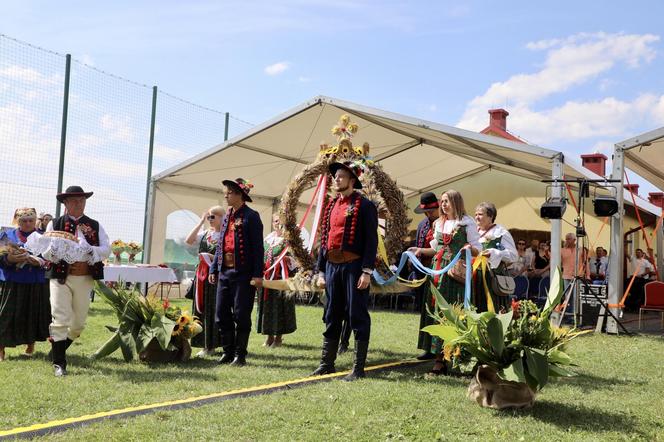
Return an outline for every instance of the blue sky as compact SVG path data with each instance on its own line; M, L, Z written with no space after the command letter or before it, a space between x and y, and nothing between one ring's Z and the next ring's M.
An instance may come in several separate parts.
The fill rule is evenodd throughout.
M610 156L613 143L664 125L664 1L454 2L328 1L108 1L25 1L5 3L0 18L0 33L62 53L70 53L77 59L104 70L158 88L198 104L226 112L256 125L318 94L327 95L387 110L475 130L486 127L489 107L505 107L510 113L507 129L530 142L575 155L599 150ZM232 133L248 128L234 120Z

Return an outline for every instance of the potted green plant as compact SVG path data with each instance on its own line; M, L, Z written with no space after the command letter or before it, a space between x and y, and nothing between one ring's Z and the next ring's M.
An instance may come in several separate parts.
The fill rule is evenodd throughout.
M513 301L511 311L503 313L486 312L478 313L471 309L466 309L448 304L433 285L431 289L436 299L437 310L431 313L438 323L426 327L422 330L444 340L444 357L453 363L471 359L475 364L476 370L468 390L468 396L483 406L494 408L525 408L533 405L536 393L544 387L552 376L574 376L567 367L573 365L571 357L565 352L565 346L569 341L585 332L560 328L552 324L549 317L562 298L562 280L559 269L555 269L553 274L546 304L541 311L531 300Z
M114 335L93 354L92 358L102 358L120 349L126 362L131 361L137 353L141 361L154 362L186 361L191 356L190 339L202 331L201 323L188 312L170 304L167 300L161 301L153 295L143 297L136 289L127 289L121 280L111 288L100 282L96 283L95 290L115 311L119 323L117 327L106 326Z

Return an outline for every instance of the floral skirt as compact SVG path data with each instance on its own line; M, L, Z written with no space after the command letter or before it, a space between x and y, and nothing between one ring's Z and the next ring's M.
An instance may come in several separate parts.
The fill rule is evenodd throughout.
M0 346L9 347L41 341L45 341L49 336L49 326L51 322L51 310L49 296L49 282L41 283L23 284L14 282L2 281L0 285Z
M291 296L286 292L275 290L267 290L267 297L264 292L259 292L259 296L257 312L257 332L266 335L282 335L292 333L296 330L295 296Z

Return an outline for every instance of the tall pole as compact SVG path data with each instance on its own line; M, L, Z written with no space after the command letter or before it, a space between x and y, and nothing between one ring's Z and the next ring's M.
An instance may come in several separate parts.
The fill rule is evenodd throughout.
M551 219L551 254L550 263L551 275L554 269L561 266L561 250L562 228L562 219ZM554 180L551 187L551 197L563 198L563 184L554 181L563 179L563 160L562 153L553 158L552 171L552 180Z
M68 115L68 108L71 67L71 55L66 53L66 62L64 86L63 107L62 116L61 131L60 154L59 163L58 180L57 193L62 193L64 168L66 145L66 139ZM56 204L55 218L60 217L61 204L58 200Z
M145 263L148 258L146 251L147 232L148 224L152 222L151 217L147 215L149 211L148 206L150 198L151 188L151 181L153 157L156 116L156 109L158 89L157 86L153 86L150 132L148 157L147 174L145 198L144 222L143 231L143 249L142 262Z
M623 224L624 208L623 182L624 176L624 150L619 146L615 144L612 162L612 169L611 180L620 180L616 187L616 197L618 204L618 212L611 217L610 225L611 229L608 277L608 304L616 305L623 294L623 272L624 250ZM610 315L607 319L606 332L612 334L616 334L618 330L615 320ZM617 308L610 309L615 316L619 313ZM636 206L634 210L639 210Z
M225 122L224 137L224 141L227 141L228 139L229 127L229 112L226 112L225 115Z

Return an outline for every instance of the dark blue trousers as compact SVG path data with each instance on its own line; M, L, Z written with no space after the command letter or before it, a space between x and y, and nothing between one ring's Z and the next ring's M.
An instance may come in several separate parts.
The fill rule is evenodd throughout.
M324 319L326 324L326 329L323 335L330 340L339 340L342 330L342 322L349 317L350 326L355 335L355 339L359 341L369 341L370 336L371 320L368 310L369 288L362 290L357 289L357 285L362 272L362 263L359 259L349 263L339 264L327 263L325 272L326 290L328 301Z
M250 283L252 278L248 274L231 269L222 269L218 276L218 280L216 298L216 312L215 321L222 335L232 333L251 332L251 315L253 308L256 289Z

